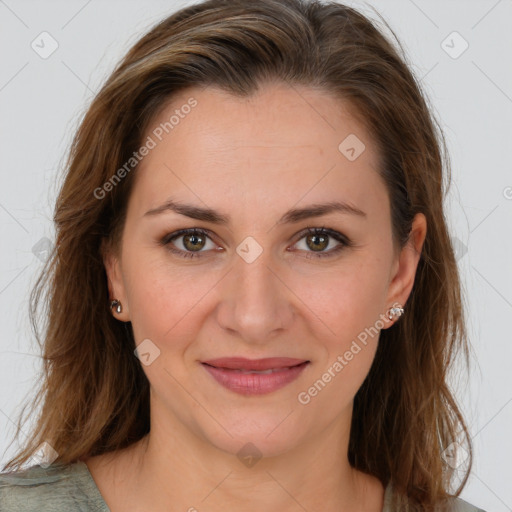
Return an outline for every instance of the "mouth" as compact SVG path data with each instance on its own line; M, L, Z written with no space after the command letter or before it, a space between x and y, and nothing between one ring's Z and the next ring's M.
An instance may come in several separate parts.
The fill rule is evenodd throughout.
M242 358L222 358L200 362L203 366L216 381L224 387L242 395L255 395L266 394L277 390L294 381L310 363L310 360L286 358L270 358L254 360Z

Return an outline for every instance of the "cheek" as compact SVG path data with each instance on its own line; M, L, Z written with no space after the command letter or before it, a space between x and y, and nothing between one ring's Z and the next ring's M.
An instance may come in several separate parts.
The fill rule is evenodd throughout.
M305 303L315 314L320 322L324 325L326 333L330 333L334 342L346 342L347 338L357 335L360 330L371 326L379 319L386 296L387 288L387 274L381 260L367 258L359 263L343 265L337 270L315 275L301 281L298 293Z
M315 286L311 291L312 310L317 314L322 326L315 336L318 347L323 354L301 395L304 404L308 400L315 404L309 411L313 416L318 413L334 420L341 409L347 408L368 374L374 359L378 343L380 331L384 325L381 314L381 305L384 295L383 280L378 278L378 273L368 271L357 275L353 272L340 273L339 277L326 280L322 290Z
M315 336L324 354L321 366L313 378L321 380L320 386L327 381L330 391L324 394L325 400L336 390L332 398L353 396L364 380L369 371L376 352L380 331L384 327L383 316L386 298L388 273L385 258L372 256L378 251L368 251L357 259L352 260L335 272L316 277L314 286L303 284L302 292L308 297L307 303L318 319L319 330Z
M198 324L193 318L201 308L201 300L215 285L218 280L212 275L198 272L198 268L180 269L175 265L169 265L161 255L157 258L149 252L146 254L133 252L131 257L125 260L126 288L129 299L131 320L135 336L136 342L146 338L152 339L159 345L168 344L168 340L173 340L173 346L177 348L180 339L185 339L187 331L192 334Z

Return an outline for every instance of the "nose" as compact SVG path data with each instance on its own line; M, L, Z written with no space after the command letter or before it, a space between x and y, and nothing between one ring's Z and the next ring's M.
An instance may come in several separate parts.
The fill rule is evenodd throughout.
M278 265L272 264L271 259L264 250L257 259L249 263L235 254L233 266L227 276L222 280L220 290L220 301L216 310L218 324L225 330L250 344L264 344L274 337L290 328L294 316L293 293L286 284L286 277Z

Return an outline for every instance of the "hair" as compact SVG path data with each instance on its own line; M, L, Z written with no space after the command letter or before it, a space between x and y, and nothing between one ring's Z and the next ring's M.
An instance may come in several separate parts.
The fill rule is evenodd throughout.
M56 239L54 248L30 296L30 320L43 356L42 380L31 410L42 404L35 427L19 453L3 469L20 468L44 441L58 453L56 461L65 464L87 457L122 449L144 437L150 431L149 384L137 357L131 324L115 320L109 309L109 293L102 253L103 243L118 249L137 166L99 200L96 193L140 146L151 121L177 93L193 86L217 87L239 97L248 97L269 81L308 87L328 92L354 109L373 139L381 159L379 171L389 195L393 237L400 248L408 242L414 215L424 213L428 227L405 315L391 327L382 331L372 367L354 399L348 456L351 466L376 477L385 485L391 482L399 504L408 502L425 510L449 497L459 495L468 478L472 463L471 439L447 380L456 355L463 354L469 367L469 345L465 328L462 287L443 209L451 175L444 136L418 80L409 69L405 53L392 29L383 21L397 42L395 46L373 22L355 9L335 2L296 0L210 0L181 9L154 26L127 52L91 103L75 134L65 166L66 171L54 212ZM455 443L465 443L470 460L458 489L450 494L455 472L443 461L443 451ZM19 434L23 411L17 425Z

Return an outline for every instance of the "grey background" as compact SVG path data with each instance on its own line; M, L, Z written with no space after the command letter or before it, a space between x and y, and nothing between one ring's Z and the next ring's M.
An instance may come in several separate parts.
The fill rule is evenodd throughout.
M466 292L469 330L473 346L472 371L467 382L455 375L453 383L467 419L475 449L474 470L461 497L492 512L512 511L511 461L512 393L510 367L512 352L509 322L512 318L512 166L510 156L512 109L512 0L455 1L389 0L369 2L386 18L403 43L413 69L421 81L447 136L453 169L453 181L446 207ZM4 464L17 446L7 449L22 402L35 385L35 373L40 364L28 322L28 295L44 258L44 250L54 237L51 219L60 174L72 134L92 97L122 55L151 25L189 2L151 0L146 2L85 0L47 1L0 0L0 44L1 52L0 83L0 135L1 151L0 224L2 244L0 255L0 310L1 314L0 365L0 460ZM51 49L52 40L40 33L47 31L59 46L48 58L43 58L30 46L38 44L41 52ZM367 3L346 2L375 18Z

